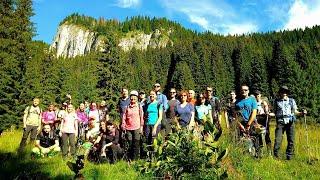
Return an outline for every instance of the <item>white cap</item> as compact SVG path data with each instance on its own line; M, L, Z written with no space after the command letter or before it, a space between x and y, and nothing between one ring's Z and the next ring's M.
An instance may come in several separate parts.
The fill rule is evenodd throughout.
M133 95L138 97L138 91L134 90L133 89L130 93L130 96L134 96Z

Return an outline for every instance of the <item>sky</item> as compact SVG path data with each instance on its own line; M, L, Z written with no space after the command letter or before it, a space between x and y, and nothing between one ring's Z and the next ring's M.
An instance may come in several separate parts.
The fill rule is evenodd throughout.
M129 17L140 15L154 17L165 17L170 20L176 21L186 28L198 31L199 32L210 31L214 33L226 35L233 35L256 32L262 32L286 30L291 30L299 28L311 27L315 25L320 25L320 0L33 0L33 9L35 14L31 19L35 25L36 33L34 40L41 40L47 43L52 42L60 22L67 16L73 13L77 13L97 18L102 17L109 19L117 19L122 21Z

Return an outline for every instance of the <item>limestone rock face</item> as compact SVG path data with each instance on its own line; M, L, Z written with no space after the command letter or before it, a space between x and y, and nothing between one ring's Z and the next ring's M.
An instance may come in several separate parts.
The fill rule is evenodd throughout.
M133 48L141 50L145 50L149 47L154 48L163 48L167 46L169 42L170 43L172 44L172 43L167 35L165 35L161 34L160 30L156 29L155 31L150 33L151 34L146 34L142 32L130 32L124 37L120 39L120 43L117 45L120 46L124 51L128 51L132 49Z
M63 56L64 57L73 57L86 54L93 50L96 50L103 51L102 45L103 43L102 39L97 36L97 33L93 32L90 32L90 31L78 26L70 24L64 24L60 26L59 25L58 31L55 37L53 42L50 47L51 50L55 49L57 57Z
M87 54L91 51L106 51L103 47L106 45L104 40L104 36L100 35L100 37L97 32L93 32L83 27L72 24L63 24L59 26L59 27L56 35L53 42L50 47L50 50L56 52L56 57L65 57L70 58ZM125 51L129 51L134 48L140 50L146 50L148 47L153 48L163 48L170 44L172 45L172 41L168 38L171 31L163 31L164 33L157 29L149 34L145 34L144 32L140 31L132 31L125 34L119 38L118 46Z

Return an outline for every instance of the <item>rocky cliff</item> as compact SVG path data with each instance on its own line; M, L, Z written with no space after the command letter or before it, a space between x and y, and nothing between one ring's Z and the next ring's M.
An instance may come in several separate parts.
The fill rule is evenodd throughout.
M58 30L53 42L50 47L51 50L55 50L57 56L60 57L60 56L67 57L74 57L78 55L83 55L93 50L96 50L103 51L103 41L101 37L97 36L97 33L87 30L82 27L76 25L64 24L60 26L59 26Z
M104 51L104 39L102 35L99 36L98 33L89 30L83 27L71 24L63 24L59 26L59 27L56 35L53 42L50 47L51 50L56 52L57 57L74 57L80 55L84 55L92 51ZM172 45L172 42L169 37L171 30L165 31L163 30L161 31L157 29L149 34L145 34L145 33L141 31L137 31L129 32L120 37L119 40L118 46L125 51L128 51L134 48L141 50L145 50L149 47L154 48L161 48L165 47L169 44Z

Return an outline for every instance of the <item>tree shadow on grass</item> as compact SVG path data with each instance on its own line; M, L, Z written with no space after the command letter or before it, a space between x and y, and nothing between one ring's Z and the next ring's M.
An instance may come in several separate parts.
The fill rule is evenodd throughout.
M73 179L73 177L71 176L63 175L59 175L56 177L51 177L49 173L48 172L44 172L44 167L49 163L40 162L37 160L33 160L30 156L25 153L25 154L18 155L15 153L1 152L0 150L0 177L6 179L15 179L19 180L30 179L37 180L50 179L54 178L55 179Z

